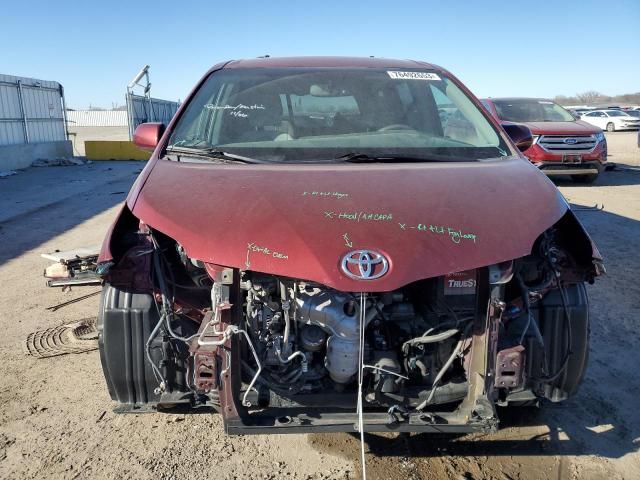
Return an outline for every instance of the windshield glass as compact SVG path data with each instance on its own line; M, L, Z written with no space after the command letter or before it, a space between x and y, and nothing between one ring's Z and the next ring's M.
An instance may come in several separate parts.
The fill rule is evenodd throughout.
M503 100L494 99L493 101L499 117L502 120L516 122L564 122L575 121L575 119L569 112L559 105L551 101L545 100L525 99Z
M611 117L624 117L629 116L625 113L617 110L609 110L605 112Z
M316 68L260 69L229 69L213 73L198 91L177 123L167 148L185 148L221 151L265 161L323 161L354 153L372 156L401 156L428 160L465 161L507 156L513 153L486 117L450 78L424 70L406 72L374 69Z

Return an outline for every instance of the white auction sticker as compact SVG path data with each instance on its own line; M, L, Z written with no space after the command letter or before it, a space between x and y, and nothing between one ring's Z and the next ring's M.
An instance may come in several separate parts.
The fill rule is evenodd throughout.
M433 80L437 81L441 80L439 76L435 73L423 72L417 72L395 71L388 71L389 76L393 79L401 79L424 80Z

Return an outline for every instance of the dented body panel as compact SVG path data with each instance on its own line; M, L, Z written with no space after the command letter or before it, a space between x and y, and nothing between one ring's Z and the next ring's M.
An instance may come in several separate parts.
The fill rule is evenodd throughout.
M360 420L364 431L443 432L493 431L499 423L495 406L530 405L542 398L560 402L575 393L586 368L589 330L588 302L584 285L604 272L602 256L553 183L521 154L506 133L462 84L445 70L423 62L321 57L235 61L217 65L202 79L166 129L146 167L136 181L103 244L97 270L106 282L98 320L101 359L109 392L122 412L185 405L213 408L222 413L228 434L353 431ZM407 138L441 142L432 156L410 157L414 150L393 156L384 144L413 128L397 121L366 127L365 114L358 125L352 107L344 118L313 112L293 118L291 100L280 104L298 124L297 144L292 122L259 117L270 112L259 100L207 101L200 127L211 133L216 120L226 119L250 148L267 141L304 145L310 136L326 144L326 128L344 125L335 141L360 135L356 147L374 138L383 143L381 157L373 150L355 153L356 164L335 152L322 158L296 158L285 161L243 157L214 149L180 152L193 133L167 147L194 99L218 71L232 71L231 79L252 75L271 88L288 73L264 80L262 68L296 68L349 70L345 78L371 68L374 87L403 76L423 83L436 79L460 106L448 132L428 130L446 114L435 109L424 124L425 135L414 129ZM301 79L316 78L307 89L291 89L299 108L306 93L317 98L344 97L357 81L335 90L312 70L296 73ZM473 158L437 156L452 146L471 146L479 152ZM468 118L485 136L477 145L468 143ZM143 135L146 148L162 132L160 126L149 125ZM381 87L379 96L360 96L362 110L389 92ZM363 401L362 418L354 411L360 394ZM526 144L527 130L520 129L519 140ZM349 132L350 121L362 129ZM421 91L413 85L404 92Z
M135 202L133 213L145 223L180 242L191 257L205 262L316 281L343 291L390 291L417 280L478 267L526 255L539 235L560 219L567 209L566 203L552 184L522 158L501 161L451 164L393 165L334 165L218 166L207 164L158 161ZM339 260L347 251L359 248L381 248L390 260L390 272L382 278L365 283L351 280L339 270ZM521 185L520 178L529 178L526 185ZM175 189L176 185L189 185L186 189ZM519 216L517 227L510 219Z

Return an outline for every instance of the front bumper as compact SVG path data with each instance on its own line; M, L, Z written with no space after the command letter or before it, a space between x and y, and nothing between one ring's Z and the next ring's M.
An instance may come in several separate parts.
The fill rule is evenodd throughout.
M324 412L312 409L302 414L297 410L271 409L269 414L253 414L250 420L236 417L225 422L225 432L230 435L269 434L290 434L352 432L358 431L358 415L353 413ZM473 416L472 409L457 412L413 413L407 415L367 412L363 414L363 431L369 432L446 433L450 434L480 432L484 433L495 432L498 426L498 418L492 415L484 418Z
M636 124L638 123L634 124L623 124L619 126L616 126L616 130L620 131L627 130L633 130L631 131L639 130L640 128L640 124Z
M604 169L604 165L600 162L594 161L592 162L584 162L571 164L567 163L549 162L535 162L534 164L544 173L548 176L577 175L595 175L600 174Z
M601 141L590 151L551 152L544 149L539 145L535 144L524 152L528 159L542 171L549 176L570 175L595 175L600 173L604 170L607 159L607 146L606 141Z

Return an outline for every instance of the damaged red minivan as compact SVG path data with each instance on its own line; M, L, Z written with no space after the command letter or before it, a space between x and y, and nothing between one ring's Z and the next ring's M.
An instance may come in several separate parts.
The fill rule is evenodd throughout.
M604 271L601 256L553 183L521 154L532 142L528 128L513 123L502 128L455 77L440 67L417 61L359 58L309 57L231 61L213 67L198 84L169 125L143 124L136 129L135 144L154 151L103 243L98 269L105 281L98 321L101 359L108 388L120 411L158 410L179 405L216 408L223 415L226 431L233 434L353 431L360 420L365 431L445 432L488 431L498 428L497 406L533 405L544 399L561 402L575 393L586 368L590 319L585 285Z

